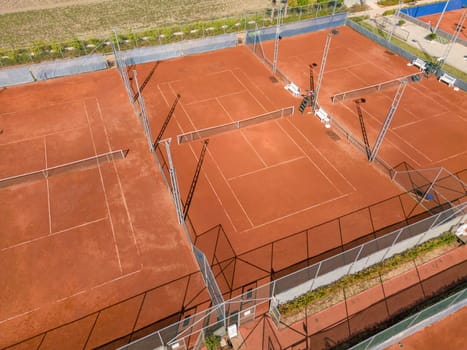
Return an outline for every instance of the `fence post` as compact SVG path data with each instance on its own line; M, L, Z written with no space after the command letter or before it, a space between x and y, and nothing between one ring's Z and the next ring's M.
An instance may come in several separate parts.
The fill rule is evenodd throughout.
M322 264L322 261L319 262L321 263L319 263L317 271L314 278L313 279L312 283L310 287L309 291L312 291L313 289L313 288L315 281L316 280Z
M348 275L349 274L355 264L359 257L364 246L364 244L362 244L360 249L355 259L354 260L354 261L349 269Z

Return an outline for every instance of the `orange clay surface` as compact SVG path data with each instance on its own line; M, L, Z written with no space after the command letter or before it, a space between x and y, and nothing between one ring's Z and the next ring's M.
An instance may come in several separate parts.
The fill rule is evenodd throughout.
M417 83L410 83L403 94L378 155L390 165L395 166L404 161L409 163L415 169L444 166L448 171L455 172L464 169L467 162L467 139L464 134L467 127L467 94L461 90L457 92L430 76ZM332 104L331 95L376 84L417 72L416 67L408 67L406 60L382 48L348 28L343 26L338 35L332 37L318 100L320 105L332 116L353 133L363 143L363 139L354 99L365 98L366 102L361 104L362 112L370 146L374 145L377 136L393 102L397 86L383 91L358 96ZM303 88L308 88L308 63L320 63L327 31L311 34L284 39L280 42L279 67L289 78ZM273 57L273 42L265 47L268 57ZM314 69L316 82L319 70L319 66Z
M459 38L467 40L467 32L466 30L467 24L464 20L464 23L461 27L462 14L465 12L465 8L461 9L447 11L445 12L439 25L439 28L449 33L454 34L458 30L458 26L461 26L459 29ZM435 28L441 15L440 13L426 16L416 18L427 23L431 23L432 27Z
M0 129L1 177L9 176L121 148L131 149L128 157L99 167L1 189L2 229L0 259L5 287L0 293L1 308L0 319L1 347L89 313L108 304L196 270L188 244L176 221L173 205L121 83L115 70L9 88L0 93ZM345 140L332 137L316 117L306 112L211 137L189 213L189 219L198 235L221 223L236 254L241 253L395 195L402 191L386 175L367 162L364 155ZM171 148L182 199L186 200L202 145L200 141L176 145L175 137L182 133L249 117L289 106L297 107L301 99L292 97L279 82L272 82L268 69L244 46L160 62L143 90L153 137L158 134L177 94L182 95L163 137L173 137ZM433 111L419 100L425 97L436 106L436 115L426 117L413 110L413 120L399 127L429 133L430 139L410 133L410 139L421 140L419 145L407 144L396 131L391 130L380 153L393 165L406 159L415 167L440 164L456 171L465 159L465 140L453 141L465 125L462 96L431 79L409 87L404 101L427 113ZM346 104L331 106L330 96L334 93L416 72L402 58L384 53L384 49L344 27L332 43L319 101L332 112L341 110L340 118L351 126L357 120L355 111ZM388 202L386 210L391 213L390 219L383 213L376 214L377 222L357 217L341 221L341 229L312 233L309 241L289 240L274 251L274 269L278 270L306 258L312 252L318 254L356 239L362 235L400 220L392 211L400 210L400 204ZM320 62L326 31L282 39L278 66L303 88L307 88L309 62ZM383 96L370 120L371 141L391 101L391 97ZM86 340L88 347L101 344L142 324ZM167 300L159 296L151 305L159 307L161 299L168 313L180 308L180 300ZM155 63L136 66L140 83L148 76ZM249 282L248 270L235 272L244 283ZM442 154L437 153L436 143L443 142ZM272 43L265 43L266 52L272 52ZM433 151L421 151L425 146Z
M0 137L0 177L4 178L77 160L118 149L130 149L126 159L101 164L100 166L49 177L0 189L0 281L0 348L79 318L151 288L170 284L181 278L186 288L188 275L198 270L185 235L179 228L170 196L146 144L142 131L127 99L117 71L113 70L9 88L0 93L0 129L4 130ZM109 331L106 312L101 314L97 323L96 315L85 318L72 329L73 336L68 339L71 349L75 345L93 347L130 332L133 328L140 303L136 299L122 307L107 309L117 319L127 319ZM47 334L43 344L64 344L59 331ZM178 312L183 299L183 293L181 298L164 308L165 315ZM168 291L152 294L145 302L147 307L155 300L168 297ZM152 316L139 318L140 326L154 320ZM94 323L93 335L87 339L87 334ZM140 314L147 314L144 306Z
M388 350L402 349L406 350L427 349L425 350L446 349L453 350L465 348L467 337L465 333L465 324L467 321L467 308L465 307L445 318L433 324L426 327L412 335L386 348Z

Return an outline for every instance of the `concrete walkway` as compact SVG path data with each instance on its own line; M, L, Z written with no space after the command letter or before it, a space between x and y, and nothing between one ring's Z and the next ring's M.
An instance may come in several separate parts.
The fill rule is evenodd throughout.
M436 41L429 41L424 38L430 33L429 29L426 29L408 21L400 28L409 33L406 43L426 53L431 56L439 58L443 57L447 54L445 61L447 64L467 73L467 47L461 44L455 43L449 48L450 42L443 43ZM367 22L376 26L375 18L382 15L386 11L392 9L397 9L399 5L393 6L381 7L376 2L376 0L369 0L365 3L371 8L368 10L356 13L349 14L349 17L368 15L370 18ZM387 19L393 23L398 22L399 18L395 16L387 16ZM433 1L423 0L425 1L418 1L416 5L422 5ZM346 0L350 3L358 1L359 0ZM422 55L421 59L425 59Z

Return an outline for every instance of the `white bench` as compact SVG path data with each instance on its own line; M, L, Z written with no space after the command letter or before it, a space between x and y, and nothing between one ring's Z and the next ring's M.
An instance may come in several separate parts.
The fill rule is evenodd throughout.
M300 96L300 88L292 82L288 84L283 87L290 92L291 92L293 96Z
M315 113L318 118L319 118L322 123L324 123L326 128L330 128L330 123L331 121L327 113L321 108L319 108Z
M416 58L416 59L412 61L412 65L413 65L417 67L422 71L426 69L426 67L427 63L421 59L420 58Z
M444 82L450 87L454 86L455 81L456 83L456 78L453 77L445 73L439 78L439 81Z

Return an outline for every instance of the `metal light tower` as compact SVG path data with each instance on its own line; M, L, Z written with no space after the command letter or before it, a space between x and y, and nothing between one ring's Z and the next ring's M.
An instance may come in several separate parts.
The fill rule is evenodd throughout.
M140 112L139 114L140 118L147 140L149 148L151 152L154 152L154 146L152 140L153 140L147 115L144 99L141 93L141 92L137 76L137 71L133 69L133 77L135 81L137 91L136 95L138 96L137 99L139 103L140 107Z
M399 14L403 3L402 0L399 0L399 2L397 10L395 12L395 22L394 22L391 30L388 37L387 41L390 42L391 42L392 37L395 31L395 29L398 23Z
M282 13L282 4L280 4L278 10L277 20L275 37L274 48L273 64L272 71L275 76L277 69L278 54L279 46L279 40L281 39L280 34L280 28Z
M172 186L172 194L177 214L179 224L184 224L184 219L183 206L180 198L180 194L179 189L175 168L174 169L170 148L171 138L167 138L169 139L162 140L161 143L164 143L168 159L169 167L169 173Z
M330 45L331 40L333 36L337 35L339 33L338 30L334 29L332 31L327 34L325 46L324 50L321 64L316 87L314 97L313 106L312 104L313 111L316 111L316 107L319 93L323 77L324 70Z
M435 35L438 29L442 19L446 10L450 0L447 0L442 12L439 18L433 31L433 32Z
M464 10L461 15L461 17L459 23L457 24L456 31L453 35L450 42L446 48L446 49L443 55L440 59L441 62L440 67L441 69L444 64L452 48L458 37L460 32L462 31L463 25L467 16L467 10Z
M399 85L391 106L386 117L382 127L378 135L374 146L369 158L369 161L372 162L376 158L378 151L385 136L388 130L403 94L407 85L408 81L406 79L401 81Z

